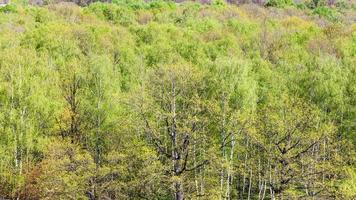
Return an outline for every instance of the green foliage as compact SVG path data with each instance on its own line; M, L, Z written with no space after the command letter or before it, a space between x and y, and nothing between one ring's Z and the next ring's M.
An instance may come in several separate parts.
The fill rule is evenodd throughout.
M0 21L0 198L15 199L174 199L174 195L188 199L262 199L284 199L319 198L352 199L355 195L355 166L356 38L355 25L346 20L351 16L338 8L323 7L322 1L315 10L293 8L293 1L269 1L267 5L280 8L264 8L251 5L233 6L221 1L212 1L211 6L190 2L177 4L171 1L152 1L118 0L111 3L95 2L84 8L69 3L53 4L42 7L29 7L15 3L1 8ZM318 15L322 18L307 16L310 14Z
M39 183L40 193L40 198L47 199L57 198L60 199L66 199L70 198L81 199L85 198L85 193L89 188L89 179L93 176L95 167L93 161L88 153L79 149L79 148L72 144L65 143L61 143L57 142L51 142L47 148L48 148L45 153L46 155L45 159L40 164L41 174L36 178Z
M276 7L280 8L284 8L289 6L293 6L294 4L293 0L268 0L266 4L266 6Z
M325 6L321 6L316 8L313 10L313 13L325 18L331 21L338 21L340 17L340 14L336 9L327 7Z
M111 3L124 7L125 7L136 10L144 9L155 10L171 9L176 7L176 6L173 1L156 0L145 2L147 1L139 0L115 0Z
M90 4L87 11L96 15L105 20L112 21L113 23L117 23L121 25L126 25L126 26L132 23L133 23L134 17L133 13L132 13L128 7L118 6L114 4L113 4L112 4L92 3L94 4Z
M356 181L356 173L355 168L346 168L345 170L347 177L347 178L340 186L340 196L341 196L346 199L352 199L356 197L356 187L355 189Z
M2 7L0 7L0 13L16 13L17 11L17 9L15 5L13 4L10 4L6 5Z
M212 5L218 8L221 7L221 8L225 6L226 4L226 2L221 0L213 0L212 3Z

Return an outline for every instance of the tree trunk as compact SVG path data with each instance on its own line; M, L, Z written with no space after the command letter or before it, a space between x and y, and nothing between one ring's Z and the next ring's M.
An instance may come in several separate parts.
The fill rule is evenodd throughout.
M272 187L273 183L272 176L272 168L270 163L269 166L269 181L270 187L269 185L270 193L270 199L273 200L275 199L274 194L273 188Z
M223 94L222 99L222 122L221 129L222 147L222 157L225 163L226 162L227 162L226 148L225 141L226 140L225 125L226 121L225 116L225 94ZM223 197L224 191L224 184L225 170L225 166L223 165L221 169L220 176L220 199L225 199L224 195Z
M196 133L195 131L193 135L194 139L193 137L194 142L193 151L193 156L194 156L193 158L194 166L198 165L197 164L197 150L196 137ZM194 172L194 176L195 188L197 197L199 200L199 193L200 195L199 188L198 173L198 169L195 169Z
M182 181L176 181L175 184L175 200L183 200L184 198L183 188L181 182Z
M174 182L175 194L175 200L183 200L184 198L183 186L180 177L181 179L180 174L181 168L180 163L181 159L179 155L178 144L177 139L177 132L176 127L177 129L176 114L176 90L175 83L173 80L172 85L172 106L171 110L172 114L171 139L172 137L172 149L173 167L174 175L178 179Z
M250 200L251 196L252 181L252 169L250 169L249 183L248 196L248 200Z
M247 161L248 155L246 150L244 164L244 168L243 183L242 194L242 198L243 200L243 196L245 192L246 182L246 172L245 174L247 167ZM249 145L249 141L247 138L246 140L246 148L247 150Z
M226 199L230 200L231 199L230 195L231 191L230 186L232 182L232 176L231 174L233 170L233 161L234 151L235 143L234 138L235 140L234 135L233 133L231 136L231 148L230 153L229 164L227 174L227 182L226 195Z
M261 168L260 170L261 166L261 162L259 157L258 162L258 186L259 190L258 199L261 199L261 195L263 188L263 181L261 177Z

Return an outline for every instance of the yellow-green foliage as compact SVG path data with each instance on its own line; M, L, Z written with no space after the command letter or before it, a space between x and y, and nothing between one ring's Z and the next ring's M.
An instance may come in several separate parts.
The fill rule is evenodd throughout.
M111 4L97 2L85 7L62 3L38 7L26 6L18 3L0 8L0 198L19 199L84 199L92 195L99 199L171 199L176 190L172 185L181 182L187 199L218 199L228 194L233 199L259 199L262 180L268 187L272 185L280 188L275 197L297 199L319 191L317 198L330 198L351 199L355 197L355 161L356 43L356 25L339 21L340 13L323 7L313 12L337 23L311 16L311 11L289 10L243 6L239 7L215 1L209 6L191 2L179 4L161 1L117 1ZM177 175L172 173L172 158L166 155L177 149L183 148L189 145L186 172ZM284 7L292 5L291 1L269 1L269 5ZM172 129L180 133L177 144L170 140ZM295 147L287 154L281 153L283 148L291 147L295 141ZM297 155L315 141L314 145L302 155ZM282 175L293 177L284 185ZM276 145L280 140L289 140L282 146ZM209 163L200 168L193 168L200 163ZM319 170L315 176L308 175L314 170ZM251 195L246 191L251 181ZM167 126L176 120L178 125ZM305 194L306 184L311 190ZM288 171L283 162L289 162ZM172 102L176 102L177 107L172 107ZM268 177L275 175L273 181ZM270 193L265 199L271 199Z

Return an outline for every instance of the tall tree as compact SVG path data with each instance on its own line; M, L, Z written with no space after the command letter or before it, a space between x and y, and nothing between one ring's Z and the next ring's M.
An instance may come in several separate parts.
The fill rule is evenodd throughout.
M332 162L334 158L331 149L323 148L323 145L331 145L331 141L334 136L335 130L332 124L323 121L320 117L320 112L316 107L309 104L298 98L286 96L282 96L279 101L270 103L259 111L259 119L256 139L257 145L263 149L268 157L270 164L269 172L271 176L269 183L271 191L271 198L283 198L284 195L290 196L293 189L303 189L307 195L313 196L324 191L323 184L317 184L325 180L324 184L326 184L327 178L321 174L328 174L330 169L327 168L328 163ZM304 186L303 181L306 181Z
M166 173L171 180L173 185L173 193L174 199L181 200L185 198L187 179L188 172L204 167L208 161L204 160L197 162L193 162L192 145L196 142L203 142L192 136L197 134L202 140L205 133L207 109L204 93L204 82L202 73L192 66L185 64L174 64L172 65L162 66L157 69L152 71L142 86L142 101L139 103L138 108L142 118L143 127L146 138L153 144L160 156L160 160L166 167Z

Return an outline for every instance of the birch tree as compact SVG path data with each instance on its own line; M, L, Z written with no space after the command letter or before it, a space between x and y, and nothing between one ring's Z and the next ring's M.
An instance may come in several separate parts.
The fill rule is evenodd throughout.
M208 111L205 104L203 91L204 85L203 76L198 70L191 66L184 64L172 64L174 65L163 66L153 71L142 87L144 89L141 103L138 108L142 118L143 128L146 137L152 144L159 154L161 162L166 166L166 172L172 183L172 195L174 199L179 200L185 199L187 189L185 187L189 181L187 177L188 173L196 169L205 167L209 160L202 160L198 162L193 162L192 148L192 144L199 141L194 141L194 134L201 136L204 135L205 116Z

